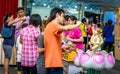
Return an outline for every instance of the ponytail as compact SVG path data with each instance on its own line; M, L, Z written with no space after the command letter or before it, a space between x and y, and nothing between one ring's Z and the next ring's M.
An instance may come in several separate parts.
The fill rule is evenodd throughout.
M9 13L5 15L3 19L3 23L4 23L8 20L9 19L7 18L12 16L12 13Z

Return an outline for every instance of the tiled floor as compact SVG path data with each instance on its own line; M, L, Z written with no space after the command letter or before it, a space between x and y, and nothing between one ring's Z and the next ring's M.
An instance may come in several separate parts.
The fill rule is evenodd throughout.
M17 74L16 71L15 66L10 66L9 69L9 74ZM4 74L4 70L3 66L0 66L0 74Z
M101 74L120 74L120 61L116 61L116 63L113 69L109 70L103 69L105 70L102 70ZM16 70L15 66L10 66L9 70L9 74L16 74ZM0 66L0 74L5 74L3 73L4 71L3 66Z

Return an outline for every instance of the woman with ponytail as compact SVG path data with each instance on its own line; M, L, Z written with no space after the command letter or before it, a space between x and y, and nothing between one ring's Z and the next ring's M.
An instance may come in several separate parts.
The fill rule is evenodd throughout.
M4 38L3 45L3 49L5 54L4 65L4 74L8 74L8 69L11 56L12 52L12 49L14 45L14 35L15 27L12 25L18 21L23 20L23 21L26 19L22 18L19 18L18 20L18 18L13 20L13 14L11 13L7 13L9 14L6 14L3 20L3 26L9 28L11 28L13 31L12 36L9 38Z

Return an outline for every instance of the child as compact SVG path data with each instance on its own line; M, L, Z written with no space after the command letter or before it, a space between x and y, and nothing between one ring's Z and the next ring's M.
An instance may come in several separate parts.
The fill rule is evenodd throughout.
M20 35L19 35L16 42L16 46L18 50L17 51L17 65L18 73L16 74L22 74L21 71L22 71L21 62L21 57L22 45L20 42ZM22 28L26 27L28 24L24 23L22 26Z
M43 25L42 24L41 16L38 14L33 14L30 16L29 25L21 30L20 35L20 41L22 44L22 49L21 58L21 62L23 74L31 74L29 73L33 74L37 74L36 63L37 65L38 55L38 45L37 41L40 34L40 30L38 29L39 25Z

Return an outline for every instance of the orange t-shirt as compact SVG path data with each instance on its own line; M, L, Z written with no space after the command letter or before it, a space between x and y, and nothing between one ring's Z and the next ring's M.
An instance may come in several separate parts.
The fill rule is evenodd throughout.
M47 68L60 67L64 66L62 64L62 50L61 45L62 47L61 42L61 33L62 32L58 31L61 25L57 23L51 22L47 25L47 26L44 32L44 38L45 52L44 50L45 56L45 67Z

